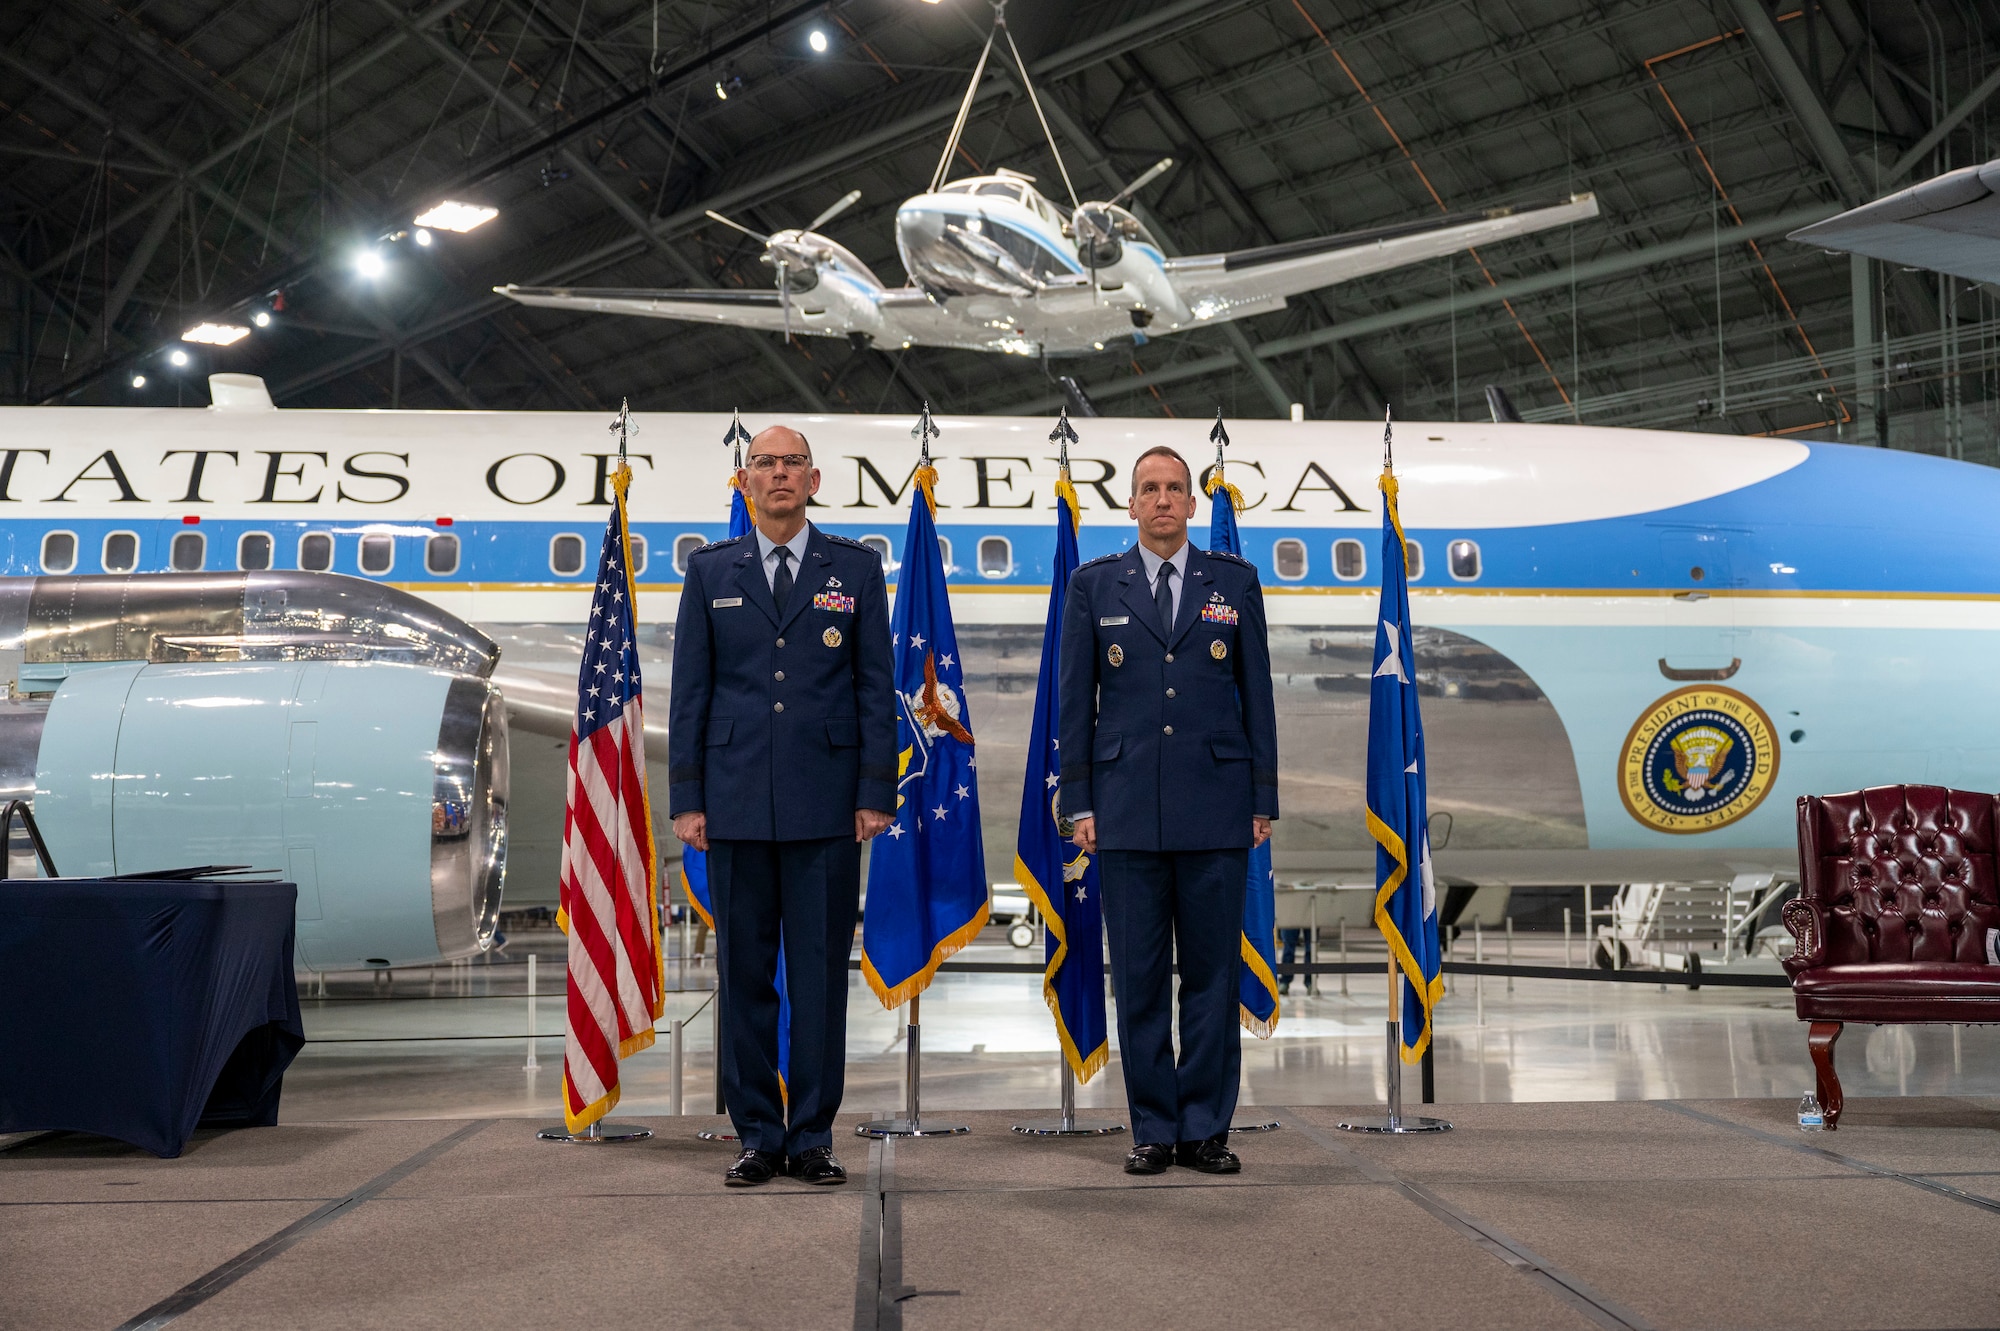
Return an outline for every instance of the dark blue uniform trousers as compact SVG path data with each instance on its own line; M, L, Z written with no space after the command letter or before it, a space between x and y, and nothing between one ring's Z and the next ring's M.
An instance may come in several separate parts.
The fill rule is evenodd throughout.
M709 871L717 927L722 1033L720 1073L725 1102L742 1147L790 1155L832 1143L832 1124L843 1097L848 966L858 908L860 845L850 836L795 841L711 840ZM789 1075L781 1092L778 1068L778 999L775 976L782 923L792 1014Z
M1106 850L1100 852L1104 916L1112 967L1121 1060L1136 1143L1197 1141L1226 1134L1234 1112L1240 1073L1238 971L1248 852L1244 849L1180 852ZM1179 1021L1181 1048L1177 1065L1173 1048L1172 965L1177 951L1180 970Z

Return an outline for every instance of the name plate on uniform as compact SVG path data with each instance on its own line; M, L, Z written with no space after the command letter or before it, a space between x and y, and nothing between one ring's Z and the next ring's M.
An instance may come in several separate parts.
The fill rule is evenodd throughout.
M814 608L837 613L853 614L855 607L855 597L832 591L822 591L814 596L813 603Z
M1117 616L1115 617L1102 617L1098 622L1100 627L1121 626L1130 624L1130 616Z
M712 601L712 609L742 607L744 598L738 597L729 597L727 598L719 598Z

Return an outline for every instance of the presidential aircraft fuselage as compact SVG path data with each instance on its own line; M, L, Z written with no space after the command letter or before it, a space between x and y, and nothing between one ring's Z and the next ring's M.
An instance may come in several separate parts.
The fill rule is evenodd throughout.
M1548 425L1403 423L1394 450L1412 556L1415 657L1423 690L1440 871L1482 881L1557 883L1710 879L1793 867L1795 797L1901 780L2000 789L2000 535L2000 472L1930 457L1818 443ZM486 629L502 646L499 672L517 731L510 901L547 897L560 822L561 754L615 455L601 416L556 413L6 408L0 462L0 566L9 574L255 567L330 569L410 590ZM1368 676L1381 570L1379 424L1240 422L1226 472L1244 495L1244 538L1265 585L1282 740L1280 870L1366 874L1371 847L1361 819ZM1050 420L940 417L938 514L967 674L992 863L1003 864L1012 842L1054 539ZM671 631L686 553L727 531L726 416L639 415L631 495L653 730L665 725ZM813 520L879 550L894 584L917 453L904 417L785 417L810 437L823 478ZM1086 559L1126 549L1134 529L1123 510L1133 458L1155 443L1176 446L1203 472L1213 457L1201 422L1082 420L1072 456Z

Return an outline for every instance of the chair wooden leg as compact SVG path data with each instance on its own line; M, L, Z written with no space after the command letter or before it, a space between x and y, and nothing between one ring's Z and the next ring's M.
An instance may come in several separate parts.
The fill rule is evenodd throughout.
M1834 1061L1834 1046L1843 1031L1843 1022L1817 1021L1810 1024L1808 1043L1817 1078L1817 1094L1827 1130L1836 1130L1843 1107L1843 1096Z

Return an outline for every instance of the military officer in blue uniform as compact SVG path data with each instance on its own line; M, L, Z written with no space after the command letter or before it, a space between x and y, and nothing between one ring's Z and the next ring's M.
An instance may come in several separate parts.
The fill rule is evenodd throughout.
M825 533L807 521L806 504L821 482L804 435L774 426L755 437L738 478L752 500L756 529L742 537L702 546L687 561L674 645L669 744L670 810L677 838L707 854L717 931L723 1028L719 1078L743 1150L724 1178L729 1186L754 1186L784 1171L809 1183L840 1184L846 1176L831 1148L831 1128L843 1091L848 962L858 910L860 845L888 827L895 800L897 726L887 596L880 558L856 542ZM780 1094L775 978L782 923L792 1013L789 1080Z
M1098 856L1124 1075L1134 1134L1126 1172L1155 1175L1175 1163L1211 1173L1235 1173L1241 1165L1226 1143L1239 1083L1238 963L1249 849L1267 839L1278 812L1275 712L1261 586L1254 566L1235 556L1197 550L1186 537L1195 508L1190 470L1177 451L1156 446L1135 463L1129 511L1139 529L1132 549L1083 564L1074 572L1065 603L1059 679L1061 804L1080 849ZM1173 1051L1173 963L1180 964L1178 1065Z

